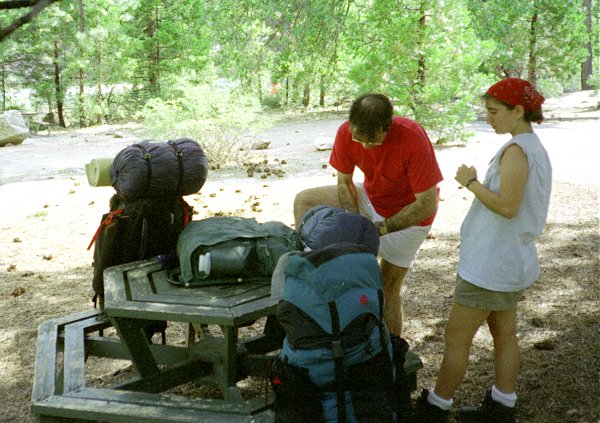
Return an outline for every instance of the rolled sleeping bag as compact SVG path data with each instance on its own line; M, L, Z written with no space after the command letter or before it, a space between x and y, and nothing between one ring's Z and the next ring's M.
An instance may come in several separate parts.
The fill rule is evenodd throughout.
M303 216L298 229L300 236L306 250L316 250L344 242L362 245L367 248L370 253L377 256L380 242L379 234L376 226L370 220L363 216L340 208L330 206L320 205L314 207L306 212Z
M206 182L208 171L208 160L203 150L196 141L186 138L182 138L166 142L155 142L148 140L126 147L117 154L111 166L111 184L122 198L128 199L145 198L153 198L174 195L188 195L198 192Z
M111 178L110 171L114 158L95 158L85 165L86 175L90 186L95 187L111 186Z

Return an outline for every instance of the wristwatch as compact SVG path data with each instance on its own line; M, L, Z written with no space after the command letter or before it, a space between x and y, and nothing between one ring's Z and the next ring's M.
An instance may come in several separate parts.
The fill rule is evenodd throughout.
M465 188L467 188L467 190L472 183L477 181L477 177L475 177L471 178L465 185Z

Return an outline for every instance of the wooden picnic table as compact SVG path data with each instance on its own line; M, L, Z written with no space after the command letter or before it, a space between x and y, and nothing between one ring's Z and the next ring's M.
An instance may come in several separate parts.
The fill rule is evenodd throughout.
M104 272L105 294L104 310L94 309L44 322L39 329L31 409L39 422L73 421L136 422L156 423L171 422L210 423L214 422L249 423L271 423L274 417L271 409L273 394L245 400L235 383L249 376L264 377L284 339L275 317L277 302L270 297L270 280L190 288L171 284L168 280L173 271L164 270L156 260L147 260L111 267ZM108 387L86 387L86 361L89 356L132 361L137 376ZM165 393L169 389L186 383L206 381L217 385L223 393L223 399L195 398ZM168 339L167 343L154 343L151 334L157 322L184 322L190 330L187 339ZM404 367L411 390L416 389L416 375L423 363L410 350ZM265 317L267 321L261 334L240 338L239 329ZM118 336L104 336L102 331L115 327ZM208 334L206 327L213 329L216 324L221 332ZM202 336L198 340L195 332Z
M277 302L270 298L270 279L254 282L224 284L192 288L174 285L167 280L178 270L163 270L156 261L152 260L114 267L105 270L105 312L117 330L119 336L132 357L132 361L140 377L122 388L132 390L159 392L188 381L188 377L193 374L197 375L199 368L205 368L209 376L213 377L226 399L244 401L235 383L249 373L256 372L263 375L269 358L264 355L281 347L281 339L274 333L266 332L259 336L243 340L238 337L238 328L250 325L260 318L275 315ZM172 366L160 367L151 349L152 342L147 334L148 329L157 321L185 322L191 332L186 345L179 347L188 358ZM206 332L200 333L202 339L196 343L194 332L209 325L219 325L223 337L210 335ZM241 372L242 357L246 361Z
M38 112L20 112L26 122L28 129L33 133L38 133L40 129L45 128L48 130L48 135L50 132L50 124L43 121L41 115L44 113Z

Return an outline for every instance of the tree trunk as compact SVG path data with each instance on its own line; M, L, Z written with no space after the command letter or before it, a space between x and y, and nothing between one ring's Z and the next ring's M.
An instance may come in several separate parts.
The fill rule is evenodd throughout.
M82 65L79 68L79 112L78 110L79 118L79 127L82 128L85 126L84 119L84 112L85 114L84 105L84 98L85 94L84 85L84 71ZM83 0L79 0L79 31L82 35L85 29L84 24L84 17L85 19Z
M148 62L148 78L149 88L152 95L157 95L159 92L159 76L158 69L160 54L160 45L154 38L157 30L158 22L158 5L154 11L149 11L145 29L146 35L149 41Z
M537 84L537 54L536 50L537 46L537 36L536 29L538 18L537 4L534 4L533 17L532 15L531 21L529 39L529 51L528 74L528 81L535 87Z
M289 77L286 77L285 82L285 106L287 107L289 103L289 92L290 86L289 81Z
M322 107L326 106L325 105L325 100L324 102L326 90L325 83L325 79L327 78L323 75L321 75L320 81L321 80L320 84L319 101L319 105Z
M98 71L99 69L97 80L97 90L96 103L99 107L97 109L98 111L96 115L96 124L100 125L102 122L102 114L101 109L102 111L103 95L103 88L102 90L103 78L102 68L103 62L103 50L104 52L102 41L100 41L97 48L98 52Z
M6 76L5 63L1 61L0 66L0 112L2 112L3 113L6 109L6 95L5 74Z
M263 96L262 79L260 76L261 72L257 72L258 76L257 77L257 84L258 98L260 103L262 104L263 100Z
M54 76L55 90L57 111L58 121L59 127L66 128L64 117L63 91L61 87L61 79L59 59L59 52L58 43L56 40L54 43Z
M424 47L424 43L426 24L426 2L422 1L420 5L419 14L420 15L419 22L418 38L417 42L417 46L419 50L417 57L418 57L417 76L417 85L421 88L425 86L426 73L426 69L425 54L423 53Z
M304 107L308 107L310 103L310 99L311 89L310 83L306 82L308 83L305 83L303 91L303 98L302 103Z
M582 63L581 72L581 86L582 90L588 90L593 88L588 82L589 77L592 75L593 69L593 54L592 43L591 41L593 36L592 29L592 0L583 0L583 6L586 12L585 25L586 25L588 40L586 44L586 48L588 52L588 56L586 60Z

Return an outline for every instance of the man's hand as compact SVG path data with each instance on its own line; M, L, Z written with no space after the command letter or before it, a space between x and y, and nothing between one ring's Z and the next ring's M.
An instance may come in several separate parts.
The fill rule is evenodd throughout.
M358 195L354 184L352 179L353 175L351 174L346 174L339 172L337 173L338 177L337 181L338 193L339 201L343 209L345 209L355 213L359 213L358 206Z

